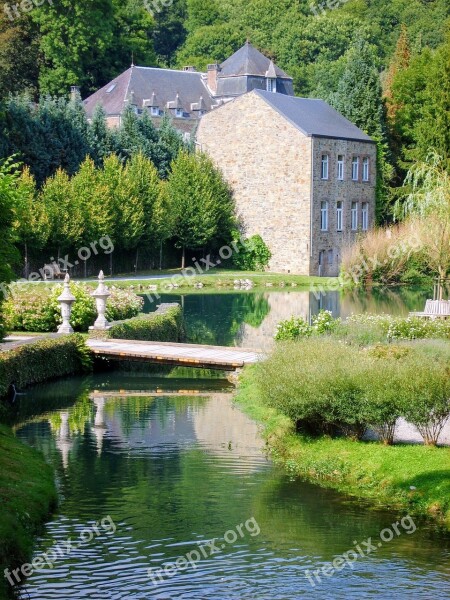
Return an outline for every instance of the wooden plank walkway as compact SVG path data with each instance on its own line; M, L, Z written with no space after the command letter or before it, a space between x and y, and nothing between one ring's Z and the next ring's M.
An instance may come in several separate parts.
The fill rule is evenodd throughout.
M95 355L117 360L136 360L176 366L185 366L201 368L208 368L231 371L241 368L246 364L257 363L262 357L262 353L254 350L234 347L209 346L205 345L155 342L146 342L131 340L121 340L117 339L105 341L89 339L87 344Z

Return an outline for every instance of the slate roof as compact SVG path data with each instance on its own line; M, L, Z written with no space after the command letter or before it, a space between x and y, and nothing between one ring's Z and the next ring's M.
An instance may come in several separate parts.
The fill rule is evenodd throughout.
M372 139L323 100L317 99L302 98L259 90L253 91L304 134L310 137L323 137L375 143Z
M101 104L108 115L118 115L122 112L126 104L131 98L138 109L142 109L144 105L144 100L151 101L146 103L147 107L152 105L152 99L157 98L161 112L168 107L174 108L180 105L186 114L192 113L191 107L202 102L205 110L210 111L213 105L213 101L202 78L202 73L191 71L180 71L148 67L132 66L127 70L85 100L84 104L88 117L91 117L96 105Z
M271 65L272 61L260 52L248 41L230 57L223 62L220 66L219 78L223 77L249 75L260 76L265 77ZM293 79L278 67L274 65L276 76L282 78Z

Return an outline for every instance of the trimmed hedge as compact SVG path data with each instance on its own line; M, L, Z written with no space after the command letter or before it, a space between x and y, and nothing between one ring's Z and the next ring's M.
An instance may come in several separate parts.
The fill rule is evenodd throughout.
M112 326L108 333L108 338L121 339L130 339L144 341L178 342L184 340L184 328L182 308L178 305L172 305L156 312L130 319Z
M0 352L0 397L5 397L11 384L15 383L18 388L24 388L30 385L58 377L71 375L90 370L92 365L91 355L82 336L78 334L67 336L41 339L36 342L24 345L8 351Z

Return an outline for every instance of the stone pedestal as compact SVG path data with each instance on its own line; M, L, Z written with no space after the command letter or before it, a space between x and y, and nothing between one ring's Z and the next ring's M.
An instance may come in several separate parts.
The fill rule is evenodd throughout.
M66 334L70 334L74 332L73 328L70 324L70 317L71 313L72 305L75 301L75 297L71 294L70 289L70 279L69 274L66 274L64 281L64 288L62 293L57 299L60 304L60 308L63 323L58 327L58 333Z
M105 316L107 298L111 295L107 287L104 283L104 276L103 271L100 271L98 278L99 280L99 284L97 288L91 295L96 301L96 305L98 316L93 326L88 329L101 330L105 330L111 327Z

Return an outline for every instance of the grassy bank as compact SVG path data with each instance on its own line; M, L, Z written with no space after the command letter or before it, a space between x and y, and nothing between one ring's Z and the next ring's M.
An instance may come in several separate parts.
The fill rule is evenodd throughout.
M375 505L406 511L412 514L429 518L450 531L450 450L445 448L398 444L393 446L351 440L346 438L312 437L296 433L293 422L285 415L264 403L258 390L257 367L247 367L241 377L236 401L246 413L261 424L271 457L286 468L291 474L325 487L329 487L350 495L368 500Z
M187 276L183 276L179 270L148 272L143 272L128 274L116 275L107 282L108 286L114 286L118 288L131 288L135 291L146 291L150 288L154 288L161 293L173 292L173 284L177 285L177 289L192 292L200 292L206 288L213 290L227 290L234 289L236 280L251 279L254 288L270 288L297 287L308 289L313 286L318 289L327 288L340 289L338 278L297 275L283 273L253 272L219 269L211 269L210 272L200 275L193 275L188 269ZM32 286L37 293L41 288L44 293L45 288L58 284L59 282L31 282L24 285ZM98 279L90 278L82 281L94 289L98 284ZM204 287L197 290L196 286L201 283ZM147 279L143 277L159 277L152 279ZM123 280L114 278L125 278Z
M0 598L7 598L12 591L11 587L3 576L5 568L13 569L28 561L32 552L34 537L38 532L44 521L56 506L57 496L52 468L45 463L41 454L23 444L15 438L10 429L0 424L0 502L1 506L0 533Z

